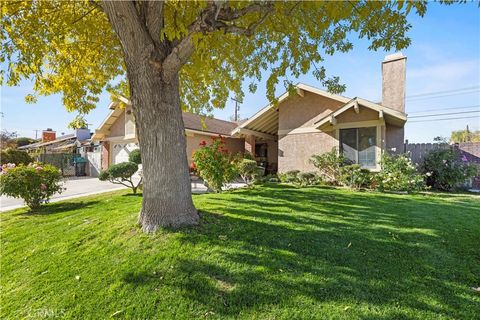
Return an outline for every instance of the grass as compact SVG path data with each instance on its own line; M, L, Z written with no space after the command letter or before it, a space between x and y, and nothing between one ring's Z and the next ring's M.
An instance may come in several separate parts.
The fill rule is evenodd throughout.
M297 188L290 186L268 185L247 190L237 190L222 194L195 195L194 200L202 215L202 225L177 231L164 230L152 235L142 234L135 224L141 204L141 197L128 195L124 191L51 204L32 215L25 208L1 214L1 319L38 318L95 319L115 318L146 319L229 319L472 319L480 315L480 295L470 289L480 285L480 198L472 195L401 195L353 192L339 189L315 188Z

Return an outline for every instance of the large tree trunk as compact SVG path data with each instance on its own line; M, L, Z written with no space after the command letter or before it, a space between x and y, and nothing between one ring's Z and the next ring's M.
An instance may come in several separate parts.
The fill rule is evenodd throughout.
M160 35L163 7L161 2L138 2L136 7L135 3L130 1L119 2L103 1L103 7L108 16L113 28L118 36L123 50L130 90L130 97L134 113L141 153L143 169L143 204L139 219L142 229L146 232L152 232L161 227L176 227L197 224L200 218L193 204L191 193L191 186L187 163L185 131L180 103L178 69L166 81L161 72L179 61L164 62L166 53L169 45L160 43Z
M159 227L176 227L187 225L197 224L199 220L198 214L193 204L191 193L191 185L188 168L185 132L179 95L178 77L169 83L163 83L157 73L151 70L138 78L134 75L129 77L131 92L132 106L135 114L142 160L143 172L143 204L139 219L142 229L147 232L155 231Z

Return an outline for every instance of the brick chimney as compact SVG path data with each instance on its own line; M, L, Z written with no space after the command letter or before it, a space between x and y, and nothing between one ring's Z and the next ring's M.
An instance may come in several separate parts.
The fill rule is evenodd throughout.
M406 78L406 58L400 51L391 55L387 55L382 63L382 105L389 108L394 109L398 111L405 112L405 100Z
M47 128L47 129L42 131L42 142L47 142L52 141L56 139L56 132L51 129L52 128Z

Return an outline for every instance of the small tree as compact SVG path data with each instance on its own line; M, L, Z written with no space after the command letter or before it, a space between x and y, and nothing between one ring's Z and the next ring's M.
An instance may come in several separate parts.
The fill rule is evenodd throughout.
M207 145L206 141L202 141L200 144L201 148L196 150L193 155L193 159L196 166L196 170L199 175L204 181L208 188L216 192L220 192L225 184L233 181L238 174L233 160L228 151L224 147L224 138L220 137L214 139L211 145Z
M243 158L244 159L240 159L237 163L237 168L238 172L243 180L248 184L253 180L258 173L258 167L256 161L254 160Z
M351 164L351 161L344 156L343 153L338 153L335 147L329 152L327 152L320 155L313 155L309 161L318 169L320 178L325 181L335 184L341 184L342 174L341 167Z
M26 137L20 137L16 139L16 144L17 148L23 146L31 144L35 142L36 142L36 140L32 138Z
M59 169L51 165L34 163L27 165L20 164L19 166L10 163L2 165L0 179L0 194L23 199L27 205L32 209L37 209L41 204L49 201L50 197L56 193L60 193L64 190L60 183L62 178Z
M13 164L17 165L22 164L26 165L32 162L33 162L33 160L27 152L21 150L11 149L7 149L3 151L1 151L0 156L1 164L13 163Z
M138 164L131 162L123 162L117 164L111 165L107 170L101 171L98 177L101 181L109 181L115 184L120 184L132 189L134 195L136 193L138 188L142 182L142 177L137 184L134 183L132 177L138 170Z

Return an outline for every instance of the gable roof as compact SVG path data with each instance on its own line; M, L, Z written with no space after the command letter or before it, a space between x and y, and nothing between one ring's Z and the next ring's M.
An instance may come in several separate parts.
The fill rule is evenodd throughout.
M278 102L277 104L271 103L259 111L253 116L239 125L232 131L232 135L237 135L246 130L251 130L261 133L259 134L276 135L278 132L278 105L285 100L290 97L290 93L287 91L277 98ZM350 99L341 95L333 94L321 89L301 83L298 83L295 87L298 95L303 96L305 91L312 93L331 99L339 101L346 104Z
M386 121L395 125L402 125L406 123L407 117L405 113L392 109L370 101L361 98L355 97L349 101L343 106L327 115L318 121L314 124L317 129L323 129L329 126L334 123L334 119L341 114L354 107L357 113L359 112L359 106L360 106L379 112L379 118L384 118Z
M236 123L211 117L198 115L190 112L183 112L182 115L185 128L186 131L192 131L201 133L218 134L229 137L232 130L237 127ZM119 102L111 102L109 105L110 112L93 135L92 140L99 140L103 138L102 133L108 132L110 128L124 113L124 109L119 108ZM130 106L130 101L124 97L120 97L120 100Z
M49 145L58 143L63 142L67 140L71 140L76 139L76 138L75 134L66 134L68 135L61 136L53 140L45 142L42 142L42 141L31 144L18 147L19 150L22 150L33 149Z
M201 116L193 113L187 112L183 112L182 116L183 118L185 129L190 129L190 130L206 132L230 136L231 131L237 127L236 123L210 117Z

